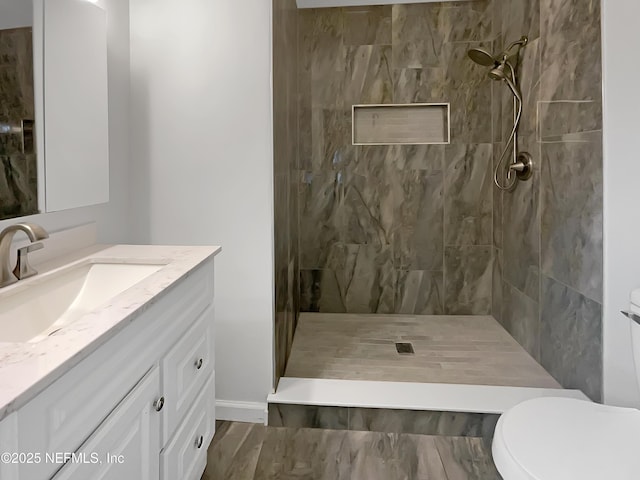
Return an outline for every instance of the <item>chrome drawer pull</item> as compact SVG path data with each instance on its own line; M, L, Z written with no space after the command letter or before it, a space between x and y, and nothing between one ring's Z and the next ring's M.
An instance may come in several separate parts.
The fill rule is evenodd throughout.
M163 397L161 397L153 403L154 407L157 412L160 412L163 408L165 402L165 398Z

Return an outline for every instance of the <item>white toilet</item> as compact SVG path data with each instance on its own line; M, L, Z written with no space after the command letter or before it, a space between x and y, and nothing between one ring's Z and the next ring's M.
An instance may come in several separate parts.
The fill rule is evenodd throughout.
M495 462L499 472L505 480L640 480L640 410L606 406L585 401L563 398L539 398L522 403L505 413L497 424L492 448ZM640 383L640 325L630 320L637 377ZM631 312L640 316L640 290L632 292Z

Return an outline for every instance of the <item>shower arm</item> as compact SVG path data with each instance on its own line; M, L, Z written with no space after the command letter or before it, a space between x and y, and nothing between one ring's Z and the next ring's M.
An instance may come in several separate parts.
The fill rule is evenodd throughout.
M510 52L517 46L519 47L517 52L515 53L519 53L520 49L524 47L528 44L528 40L529 41L527 36L523 36L518 40L511 43L506 50L502 53L501 57L505 58L506 59L510 57ZM513 72L513 67L512 70Z

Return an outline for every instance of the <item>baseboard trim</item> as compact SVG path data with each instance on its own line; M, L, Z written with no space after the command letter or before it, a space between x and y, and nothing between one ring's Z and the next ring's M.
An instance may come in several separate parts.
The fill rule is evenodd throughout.
M268 407L267 403L249 402L241 402L222 400L216 400L216 420L243 422L248 423L254 423L267 424L268 418Z

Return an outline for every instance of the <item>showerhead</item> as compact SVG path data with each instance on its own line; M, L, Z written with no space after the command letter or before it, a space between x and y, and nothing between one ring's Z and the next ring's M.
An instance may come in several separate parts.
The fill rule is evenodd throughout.
M502 62L496 67L492 69L489 73L489 77L493 80L499 81L504 80L508 78L506 73L505 70L505 62Z
M471 60L478 64L482 66L495 66L499 63L494 56L485 50L478 48L473 48L468 51L468 55Z
M504 81L517 99L522 103L522 95L518 86L514 67L509 61L508 59L504 58L498 65L489 72L489 76L492 80L499 81Z

